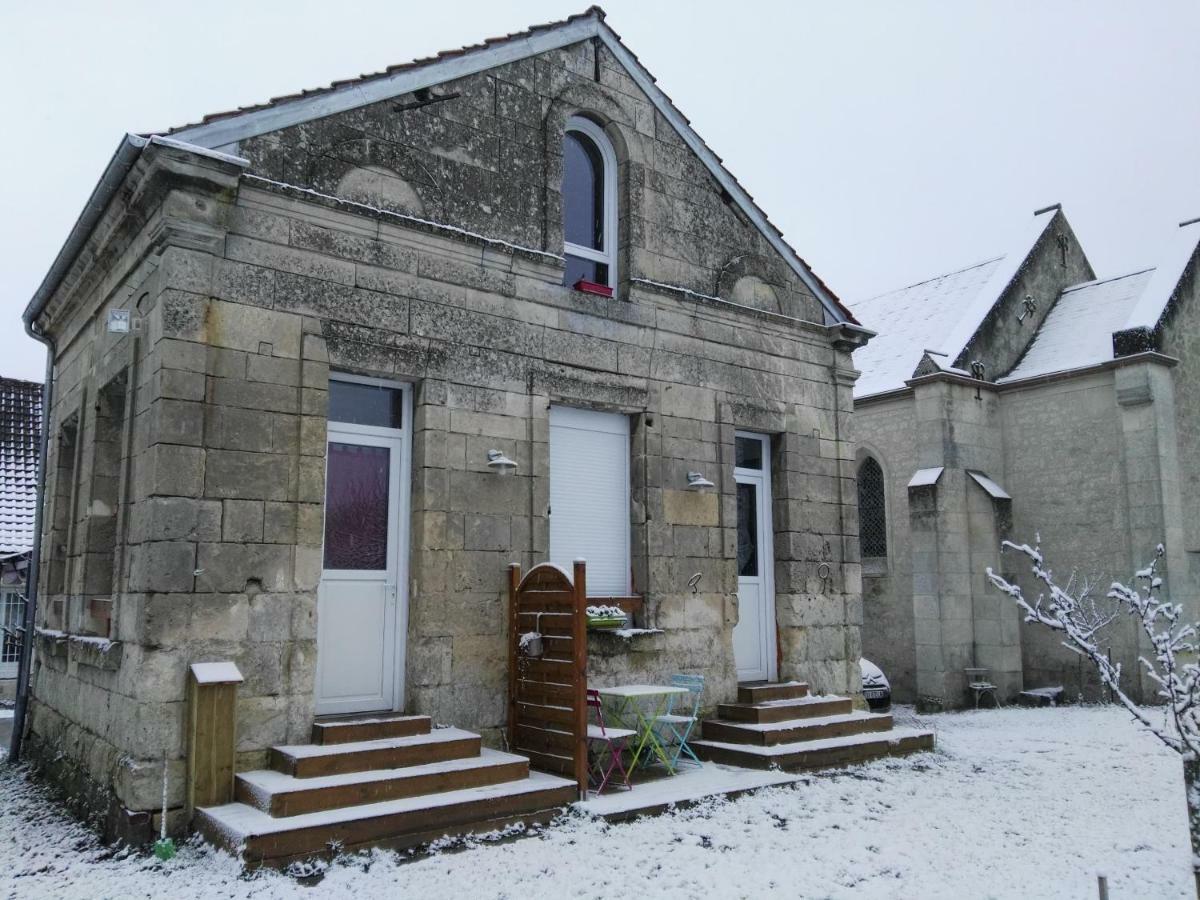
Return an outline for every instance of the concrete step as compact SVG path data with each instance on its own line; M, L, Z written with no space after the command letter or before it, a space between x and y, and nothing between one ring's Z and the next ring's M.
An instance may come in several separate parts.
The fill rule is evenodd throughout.
M753 704L777 700L798 699L807 695L809 688L807 683L791 681L787 682L759 682L738 684L738 703Z
M237 801L256 808L274 817L286 817L327 810L516 781L529 776L529 764L527 758L484 748L479 756L409 766L318 777L300 778L270 770L244 772L236 776L235 797Z
M493 830L510 821L547 821L578 796L575 782L533 771L527 778L497 784L284 817L274 817L256 807L239 802L196 810L197 828L207 841L239 854L246 866L284 865L293 860L332 855L337 850L354 851L373 846L398 849L416 846L444 836Z
M773 766L790 771L838 767L865 762L888 756L897 756L934 749L934 733L913 729L896 729L876 734L859 734L822 740L766 745L728 743L703 739L689 742L701 759L729 765L765 769Z
M850 698L834 696L807 696L800 698L761 702L753 704L718 704L718 717L723 720L754 723L758 724L785 721L792 719L826 716L851 713L854 704Z
M380 716L351 716L321 719L315 722L312 729L312 740L313 744L328 745L431 733L431 719L427 716L384 715Z
M893 721L891 715L878 715L866 712L852 712L843 714L795 719L780 722L758 723L732 722L720 720L706 720L702 726L703 739L734 744L745 744L770 745L827 739L867 733L887 731L892 728Z
M413 736L327 745L310 744L273 747L271 751L271 767L279 772L299 778L307 778L381 769L392 769L476 756L481 752L480 735L454 728L445 728Z

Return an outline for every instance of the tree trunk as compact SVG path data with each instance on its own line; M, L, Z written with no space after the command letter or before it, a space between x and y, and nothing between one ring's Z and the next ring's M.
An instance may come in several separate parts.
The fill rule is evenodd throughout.
M1197 897L1200 898L1200 760L1185 756L1183 761L1185 784L1187 798L1192 857L1192 861Z

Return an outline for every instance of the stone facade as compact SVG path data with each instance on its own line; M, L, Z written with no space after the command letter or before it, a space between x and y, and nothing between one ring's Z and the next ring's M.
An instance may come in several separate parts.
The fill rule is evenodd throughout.
M890 676L894 698L931 707L957 707L969 702L964 667L987 667L1006 702L1022 689L1062 684L1069 698L1099 699L1102 692L1090 665L1062 647L1060 638L1042 627L1023 623L1014 604L989 586L983 572L990 565L1037 597L1037 587L1020 558L998 552L1001 539L1031 543L1040 533L1042 550L1059 575L1073 571L1098 586L1100 602L1111 580L1127 581L1150 560L1160 539L1169 549L1162 569L1171 599L1195 610L1198 582L1193 570L1197 533L1184 512L1197 502L1196 486L1184 465L1196 427L1188 398L1196 394L1195 361L1187 352L1197 310L1192 260L1176 288L1151 342L1104 362L1034 377L1007 377L1031 348L1061 291L1094 276L1060 210L982 324L969 353L952 362L961 369L915 374L903 389L859 399L855 411L860 460L869 454L882 463L886 485L888 558L864 560L864 653ZM1155 698L1137 657L1146 650L1133 622L1124 617L1108 627L1101 641L1122 664L1131 694L1152 702ZM969 473L983 473L999 483L1011 499L993 499ZM943 466L944 470L934 486L909 487L915 471ZM1041 298L1034 325L1018 320L1021 298ZM985 362L986 380L972 379L963 369L976 359ZM1078 340L1084 342L1087 323L1080 321Z
M734 429L771 434L779 676L807 679L817 692L857 692L861 608L850 413L856 329L826 322L827 311L600 40L545 51L437 85L444 101L399 111L394 98L240 140L235 159L160 142L146 147L36 324L55 341L44 591L33 692L30 744L107 817L111 832L139 833L159 806L162 760L168 761L173 809L182 803L184 681L191 662L231 658L245 675L237 708L239 767L260 766L270 744L305 740L313 719L329 377L332 370L411 383L413 398L406 710L477 730L499 744L506 714L506 565L542 562L548 554L549 405L558 403L627 414L631 422L631 576L647 635L593 637L589 672L600 682L662 680L678 670L706 674L710 706L735 694L731 632L738 619ZM620 281L611 299L563 287L561 192L563 124L580 111L601 122L619 154ZM485 464L492 447L520 463L515 476L499 478ZM105 330L108 312L129 309L134 328L124 336ZM703 470L717 485L708 494L685 490L689 470ZM702 572L699 594L686 584Z

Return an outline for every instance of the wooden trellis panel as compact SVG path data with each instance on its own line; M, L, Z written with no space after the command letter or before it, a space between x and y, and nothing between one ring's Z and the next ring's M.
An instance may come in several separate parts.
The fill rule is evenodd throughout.
M534 768L576 780L582 797L587 791L587 740L586 673L587 657L586 574L584 561L575 561L573 581L563 570L548 562L537 565L522 578L519 564L509 566L510 633L509 638L509 706L508 729L510 750L528 757ZM542 636L541 656L532 656L521 647L522 635L535 631Z

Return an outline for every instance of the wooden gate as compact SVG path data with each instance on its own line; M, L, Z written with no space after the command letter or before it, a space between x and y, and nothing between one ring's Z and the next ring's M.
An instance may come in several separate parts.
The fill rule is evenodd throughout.
M509 744L511 751L527 756L534 768L577 780L582 798L587 790L587 740L586 671L587 657L586 574L584 561L574 562L574 583L564 570L548 562L537 565L522 578L519 563L509 566L510 633L509 638Z

